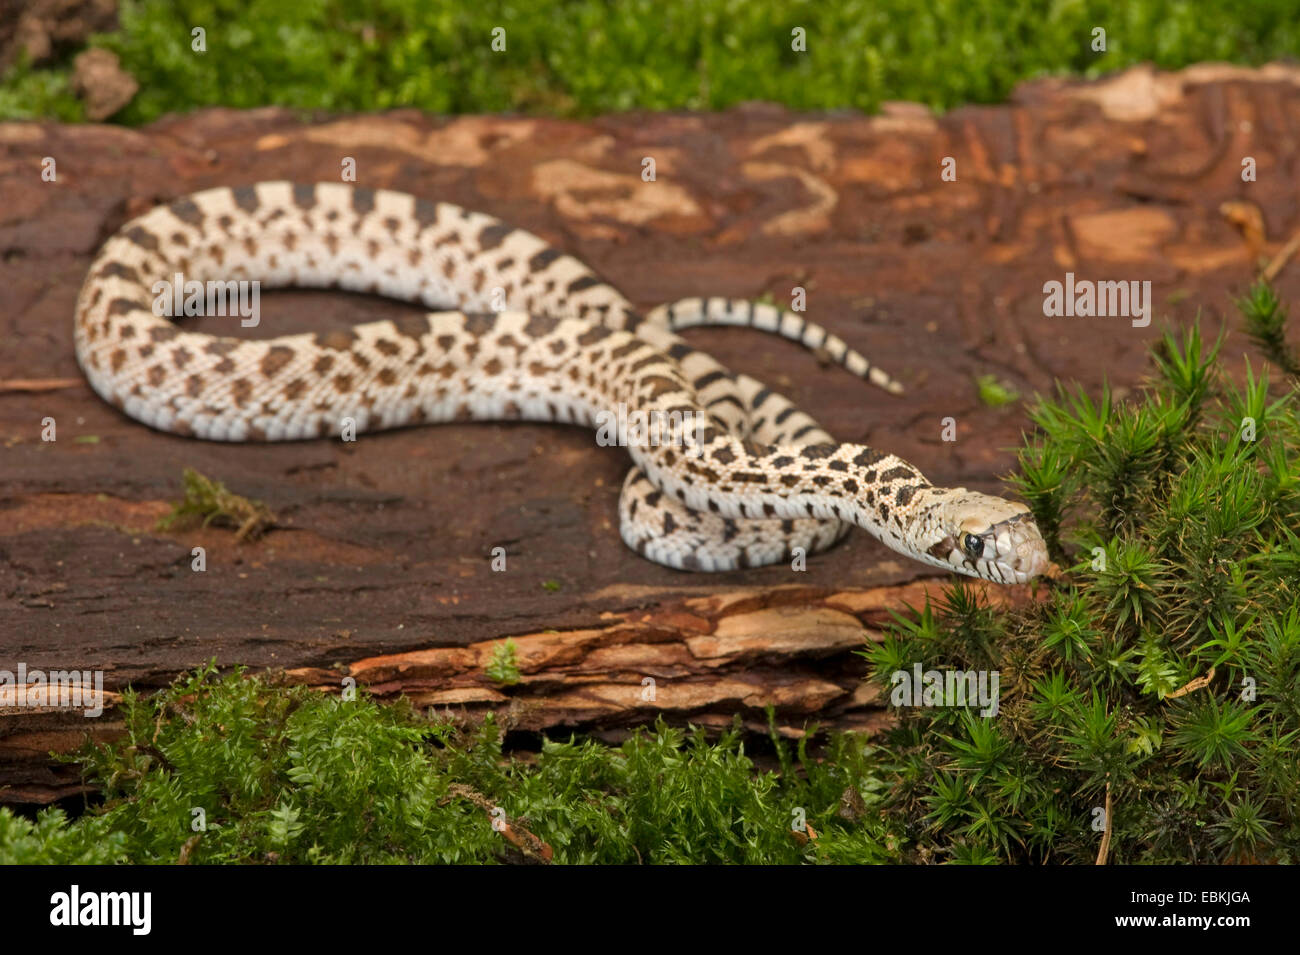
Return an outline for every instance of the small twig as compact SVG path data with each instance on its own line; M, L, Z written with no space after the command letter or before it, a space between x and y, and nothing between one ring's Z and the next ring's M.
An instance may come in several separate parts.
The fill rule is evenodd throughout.
M1267 282L1271 283L1276 276L1300 248L1300 230L1293 236L1264 268L1261 273L1261 277Z
M1109 781L1106 786L1106 791L1104 807L1104 830L1095 865L1106 865L1113 831L1111 789Z
M517 820L512 823L507 817L504 827L500 831L504 838L527 856L541 862L549 864L553 858L553 850L549 845L523 827ZM465 784L454 783L449 786L449 796L465 799L484 811L495 821L493 814L497 807L485 796Z
M17 392L25 392L29 393L50 391L79 386L83 384L85 380L78 378L50 378L46 379L14 379L0 380L0 393Z
M1230 200L1220 204L1219 213L1240 232L1247 246L1248 252L1252 259L1257 259L1263 254L1266 238L1262 213L1256 203L1240 200Z
M176 864L179 865L188 865L193 851L197 846L201 839L202 833L197 833L189 838L182 846Z
M1166 695L1166 699L1174 699L1203 688L1211 682L1215 675L1215 668L1213 666L1206 675L1194 679L1190 681L1181 688Z
M1258 205L1252 202L1237 200L1231 200L1220 204L1219 213L1240 232L1247 245L1250 256L1258 261L1264 256L1267 240L1263 217ZM1300 248L1300 231L1296 232L1269 262L1261 267L1260 276L1270 284Z

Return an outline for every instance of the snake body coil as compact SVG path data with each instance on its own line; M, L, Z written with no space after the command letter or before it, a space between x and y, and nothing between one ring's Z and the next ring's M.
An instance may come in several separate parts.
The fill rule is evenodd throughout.
M619 409L671 424L668 440L629 440L634 467L624 485L619 505L623 540L650 560L686 570L721 570L786 561L797 547L809 553L829 547L855 523L907 557L965 574L1015 584L1046 571L1048 560L1042 539L1025 506L959 488L938 488L900 458L860 445L836 443L808 416L754 379L732 373L676 335L677 329L704 324L750 325L822 349L847 369L893 392L899 387L845 343L797 315L744 301L690 300L640 316L621 294L572 257L489 216L395 192L328 184L268 182L249 187L212 189L160 206L126 225L103 245L78 299L75 334L77 358L96 392L132 417L159 430L211 440L280 441L339 435L348 419L361 431L454 420L531 420L599 426ZM437 310L425 315L358 325L347 331L244 340L185 331L154 311L155 283L178 274L191 281L258 281L265 287L331 287L383 295Z

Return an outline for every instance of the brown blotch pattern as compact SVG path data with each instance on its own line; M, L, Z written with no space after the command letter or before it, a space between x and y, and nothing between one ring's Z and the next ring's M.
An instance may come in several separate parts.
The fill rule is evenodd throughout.
M916 477L916 473L909 468L901 466L896 466L882 473L879 479L883 482L891 482L902 479L908 479Z
M260 367L263 376L269 379L274 377L288 364L295 358L294 350L286 346L277 345L270 348L264 356L261 362Z

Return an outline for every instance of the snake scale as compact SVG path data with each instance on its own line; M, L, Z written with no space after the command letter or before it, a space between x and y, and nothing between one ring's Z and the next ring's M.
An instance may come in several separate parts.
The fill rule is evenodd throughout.
M838 444L807 415L753 378L731 372L676 334L685 327L724 324L756 327L822 350L848 370L896 393L898 384L819 326L775 307L714 298L687 300L640 315L626 298L576 259L488 215L395 192L335 184L265 183L207 190L158 206L125 225L103 245L80 292L75 319L76 356L95 392L128 415L158 430L215 441L280 441L340 435L348 421L358 432L445 421L531 420L596 426L615 407L694 427L667 432L674 440L627 440L634 465L622 489L619 508L623 541L649 560L680 569L714 571L774 563L828 548L856 524L902 555L961 574L1020 584L1048 569L1047 550L1026 506L961 488L937 488L901 458L858 444ZM247 340L186 331L155 311L156 283L179 273L191 280L260 282L260 287L330 287L397 298L435 311L333 332Z

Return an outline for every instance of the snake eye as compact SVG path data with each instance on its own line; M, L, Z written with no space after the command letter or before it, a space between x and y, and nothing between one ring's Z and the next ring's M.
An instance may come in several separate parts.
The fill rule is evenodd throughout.
M984 548L982 539L972 534L967 533L964 537L963 542L963 549L968 556L973 559L977 559L982 556Z

